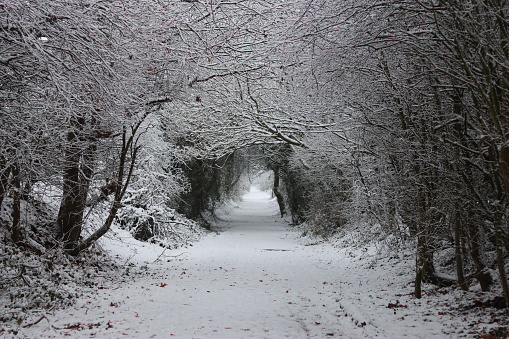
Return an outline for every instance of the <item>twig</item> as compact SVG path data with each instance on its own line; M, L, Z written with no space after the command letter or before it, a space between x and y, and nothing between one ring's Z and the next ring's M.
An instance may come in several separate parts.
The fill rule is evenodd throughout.
M23 264L20 269L20 271L17 277L17 278L21 278L24 283L28 286L31 287L31 285L24 276L23 274L25 273L26 269L26 267L30 267Z
M131 259L138 254L136 250L135 249L135 253L130 256L123 265L124 266L126 266Z
M153 261L153 263L157 262L161 257L161 255L162 257L167 248L164 248L160 255Z
M43 320L41 319L46 319L49 323L49 319L44 315L42 315L39 319L34 322L23 326L23 328L27 328L33 326L37 324L41 321Z

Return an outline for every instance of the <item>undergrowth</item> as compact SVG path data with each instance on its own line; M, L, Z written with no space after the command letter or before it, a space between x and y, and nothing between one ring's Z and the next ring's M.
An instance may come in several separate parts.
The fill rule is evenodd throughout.
M11 243L5 241L0 247L0 269L2 273L0 281L0 323L20 326L28 326L46 313L56 309L68 307L84 296L94 294L96 290L122 279L120 271L113 261L97 250L92 249L83 253L77 257L71 257L64 254L60 248L50 249L41 254L27 248L15 246Z

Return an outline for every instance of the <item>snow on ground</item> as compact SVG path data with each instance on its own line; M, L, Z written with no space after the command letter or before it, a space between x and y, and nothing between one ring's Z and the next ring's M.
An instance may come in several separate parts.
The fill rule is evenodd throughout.
M451 303L460 303L463 297L462 291L446 298L440 296L440 290L427 289L428 297L418 300L412 298L411 273L412 259L393 258L375 263L360 251L336 248L328 243L311 243L300 237L300 232L288 226L279 217L276 203L269 193L252 188L237 207L218 221L215 230L191 247L169 251L149 244L133 241L127 232L117 231L115 236L102 241L102 246L128 268L147 271L145 275L133 275L131 280L124 279L116 284L98 290L94 298L82 299L73 307L48 313L44 319L35 325L19 329L18 337L39 338L167 338L317 338L333 337L354 338L453 338L467 336L473 323L477 329L496 325L486 325L478 319L468 319L470 312L458 317L459 311L451 312Z

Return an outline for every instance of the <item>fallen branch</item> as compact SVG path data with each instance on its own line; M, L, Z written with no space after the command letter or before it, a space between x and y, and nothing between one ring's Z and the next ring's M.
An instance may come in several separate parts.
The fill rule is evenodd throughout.
M39 319L34 322L23 326L23 328L27 328L33 326L37 324L44 319L46 319L49 323L49 319L44 315L42 315Z

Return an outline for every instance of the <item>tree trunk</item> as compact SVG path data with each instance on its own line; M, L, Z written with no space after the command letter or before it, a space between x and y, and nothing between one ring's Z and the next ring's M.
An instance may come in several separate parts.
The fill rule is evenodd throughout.
M505 270L504 250L503 237L501 228L502 218L502 212L497 210L495 217L494 224L495 238L495 242L497 258L497 264L501 283L507 308L509 308L509 287ZM496 171L498 177L502 180L504 189L503 193L505 196L506 201L509 201L509 146L504 145L500 148L499 155L499 166Z
M67 248L67 253L74 256L78 255L82 251L89 247L106 233L110 228L118 211L121 206L121 201L130 182L134 169L135 162L139 147L133 147L133 143L135 143L135 134L141 124L141 120L132 130L132 135L128 138L125 129L122 136L122 145L116 182L116 186L114 200L110 208L109 214L103 225L91 235L71 248ZM131 152L130 166L129 167L125 182L124 181L124 176L129 152Z
M8 181L11 170L11 166L8 165L6 160L4 156L0 154L0 211L4 198L5 194L7 191L8 185Z
M416 264L415 290L414 293L416 298L419 299L422 297L422 283L424 274L424 270L426 266L425 257L424 255L421 255L422 251L422 246L423 246L421 236L420 234L418 237L417 249Z
M88 148L88 152L84 152L78 145L78 140L74 133L70 132L67 137L70 145L66 151L63 178L63 198L60 207L57 219L64 245L67 250L74 248L79 241L82 229L84 211L86 207L86 203L90 181L93 171L91 164L95 152L95 148L93 145Z
M83 200L79 177L80 165L80 151L75 147L70 147L66 151L63 178L63 195L57 219L63 241L66 249L73 248L77 242L81 233L81 226L83 215L83 209L80 208L80 202ZM73 142L73 136L69 136L68 141Z
M500 226L501 220L501 213L497 213L494 223L496 253L497 259L497 266L499 273L500 280L506 305L506 308L509 308L509 287L507 279L507 275L505 269L504 251L503 246L501 239L502 235L501 234Z
M417 246L416 271L415 286L415 294L416 298L421 298L421 288L422 282L430 283L441 287L450 286L455 283L455 282L443 277L438 276L436 273L433 260L434 251L429 242L430 223L434 223L434 219L427 214L427 205L424 192L420 191L417 198L419 220L417 221L418 225Z
M17 244L21 243L22 239L21 230L21 192L20 173L19 164L14 164L11 169L13 177L13 194L12 221L11 238L13 242Z
M279 190L280 184L280 177L279 168L273 169L274 175L273 192L277 200L281 216L282 217L285 215L286 211L285 207L284 198L282 194Z
M483 292L489 291L491 286L493 283L493 278L486 269L486 266L483 261L481 257L481 250L479 242L479 235L474 226L469 220L468 233L470 249L470 254L474 263L476 270L475 276L479 283Z
M460 216L459 212L456 212L455 219L455 251L456 267L458 284L463 291L468 291L468 287L466 283L464 275L461 240L461 223Z

